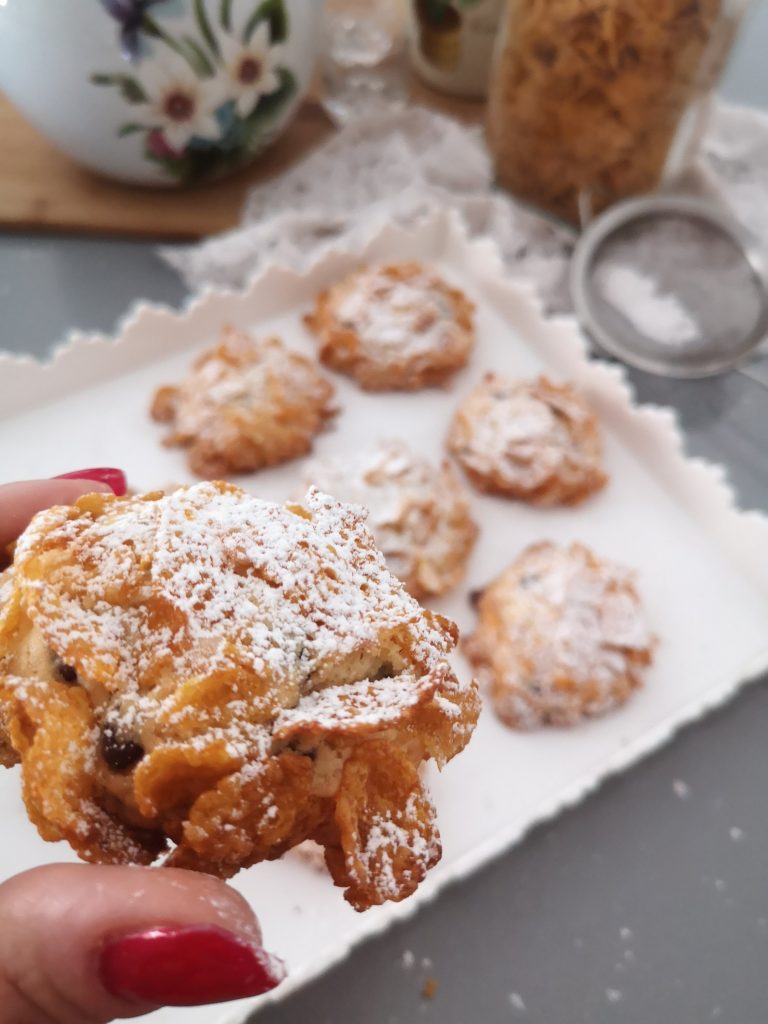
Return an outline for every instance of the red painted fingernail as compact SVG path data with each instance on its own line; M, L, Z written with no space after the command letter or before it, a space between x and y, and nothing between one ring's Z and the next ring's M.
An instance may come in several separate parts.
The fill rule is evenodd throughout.
M122 470L111 467L98 467L79 470L58 475L52 479L78 479L95 481L107 484L116 496L124 496L127 491L127 483L125 474Z
M182 928L156 928L111 940L101 950L99 972L103 985L112 995L158 1006L184 1006L199 1005L259 995L274 988L286 977L283 963L276 957L223 929L203 926Z

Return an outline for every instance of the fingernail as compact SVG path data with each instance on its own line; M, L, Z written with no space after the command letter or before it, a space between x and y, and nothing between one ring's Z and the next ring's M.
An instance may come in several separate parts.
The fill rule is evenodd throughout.
M124 496L127 491L127 483L125 474L122 470L111 467L98 467L78 470L58 475L52 479L66 479L89 480L107 484L116 496Z
M103 985L112 995L159 1006L189 1006L218 1002L259 995L277 986L285 976L285 968L281 960L225 930L215 927L164 928L160 927L110 940L101 950L99 971Z

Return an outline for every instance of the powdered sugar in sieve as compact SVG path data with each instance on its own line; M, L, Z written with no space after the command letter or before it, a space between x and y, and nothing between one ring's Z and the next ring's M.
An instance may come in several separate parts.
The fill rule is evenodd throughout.
M717 208L701 200L676 196L654 196L617 205L587 228L575 250L572 272L574 306L584 327L602 350L638 368L668 376L693 377L719 373L745 358L768 333L768 295L762 266L749 236Z

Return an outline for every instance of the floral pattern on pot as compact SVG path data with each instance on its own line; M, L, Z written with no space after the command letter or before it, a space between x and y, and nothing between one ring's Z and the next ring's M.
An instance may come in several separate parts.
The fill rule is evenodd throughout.
M116 134L121 137L136 134L142 135L145 158L159 166L170 178L186 184L223 174L246 162L273 140L282 112L298 89L294 75L281 61L289 29L284 0L262 0L238 5L239 23L235 22L232 0L221 0L215 20L208 15L204 0L192 0L198 37L172 35L155 15L157 0L102 0L109 13L118 20L122 53L134 65L129 73L94 73L89 78L94 85L116 88L130 109Z
M102 4L109 14L121 24L120 37L120 48L124 59L132 61L138 59L140 47L142 21L146 8L162 0L102 0Z

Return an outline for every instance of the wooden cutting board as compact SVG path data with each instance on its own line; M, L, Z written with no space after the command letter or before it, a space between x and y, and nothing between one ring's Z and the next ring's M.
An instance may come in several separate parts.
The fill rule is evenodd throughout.
M307 99L284 134L255 164L219 182L178 189L147 189L121 185L85 171L54 149L0 94L0 138L3 142L0 163L0 227L16 229L95 233L173 239L195 238L228 230L237 224L248 189L284 171L334 131L333 126L316 98ZM471 122L481 117L482 104L442 97L414 80L411 92L413 100Z

